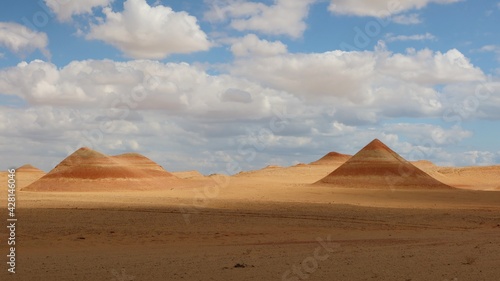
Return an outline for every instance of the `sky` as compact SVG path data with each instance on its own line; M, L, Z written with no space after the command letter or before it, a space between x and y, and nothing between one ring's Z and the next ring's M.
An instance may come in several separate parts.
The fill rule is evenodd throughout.
M408 160L428 159L442 166L500 165L500 1L434 0L276 0L270 1L220 0L181 1L177 0L98 0L80 1L58 0L21 0L4 2L0 11L0 169L4 170L29 163L48 171L77 149L85 146L110 155L131 152L142 153L170 171L197 170L205 174L218 173L231 174L272 165L286 166L314 161L330 151L353 154L376 137Z

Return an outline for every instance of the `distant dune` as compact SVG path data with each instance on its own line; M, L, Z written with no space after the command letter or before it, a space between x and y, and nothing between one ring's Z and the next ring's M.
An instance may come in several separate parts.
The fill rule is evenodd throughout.
M500 166L468 167L440 167L427 160L407 161L380 141L376 139L366 146L353 156L331 151L319 159L308 164L302 163L288 167L269 165L259 170L241 172L231 177L233 181L246 185L266 183L301 184L320 184L341 187L377 189L448 189L457 188L475 190L500 190ZM210 184L210 177L206 177L196 170L170 173L148 158L138 153L129 153L113 156L109 156L88 148L81 148L66 158L47 174L43 171L29 164L18 167L17 172L20 189L28 191L104 191L169 189L173 187Z
M199 172L200 171L192 170L190 171L172 172L173 175L179 178L184 179L197 178L201 178L205 176Z
M42 170L30 164L26 164L16 169L17 172L26 173L39 173L44 174L46 173Z
M27 191L103 191L126 190L141 190L166 188L173 184L178 183L181 179L166 171L161 166L144 156L135 153L131 153L114 156L108 156L88 148L80 148L61 162L52 170L40 179L23 189Z
M30 184L39 179L46 174L44 171L30 164L26 164L16 169L16 175L17 187L20 189Z
M351 155L343 154L336 152L330 152L318 160L310 163L312 165L324 165L333 164L344 163L352 157Z

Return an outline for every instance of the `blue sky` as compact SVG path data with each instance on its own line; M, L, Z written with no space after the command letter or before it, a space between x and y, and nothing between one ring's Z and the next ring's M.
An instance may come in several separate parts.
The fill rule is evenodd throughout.
M408 159L428 159L442 165L488 165L500 163L499 131L500 107L500 1L420 0L399 1L379 0L290 0L256 1L235 0L193 1L97 0L85 1L47 0L33 1L8 1L0 12L0 142L1 170L29 163L48 171L69 154L81 146L88 146L108 154L136 151L145 155L172 171L196 169L204 173L231 173L272 164L287 165L313 161L330 151L354 153L373 138L379 138Z

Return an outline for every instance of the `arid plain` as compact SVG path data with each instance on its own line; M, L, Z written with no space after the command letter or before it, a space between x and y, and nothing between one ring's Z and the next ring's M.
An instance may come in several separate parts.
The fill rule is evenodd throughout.
M478 167L439 167L427 161L407 162L376 139L353 156L332 152L315 162L287 167L269 166L260 170L243 172L233 176L216 175L204 176L196 171L169 173L152 161L138 154L108 156L86 148L78 150L47 174L30 165L17 169L17 263L15 276L2 269L1 280L297 280L497 280L500 272L500 166ZM7 254L6 231L1 231L0 251ZM1 188L2 206L6 206L7 190ZM7 184L7 172L2 172L0 180Z

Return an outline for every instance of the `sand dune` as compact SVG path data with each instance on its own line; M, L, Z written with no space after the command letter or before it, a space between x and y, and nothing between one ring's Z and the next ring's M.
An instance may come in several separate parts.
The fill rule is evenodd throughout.
M87 149L80 150L63 161L46 176L32 185L46 191L86 191L82 192L17 192L20 204L18 212L23 224L18 233L22 240L18 255L19 267L15 277L19 280L130 280L258 280L299 280L283 278L283 274L296 268L303 270L316 262L315 271L305 276L310 280L496 280L499 273L497 264L500 259L499 216L500 192L421 188L407 189L398 186L394 189L334 188L329 184L309 185L347 165L355 184L380 184L389 171L399 173L399 166L408 169L410 164L382 144L376 143L344 162L338 161L323 161L286 167L269 167L232 176L213 175L201 178L196 171L169 173L149 159L139 154L106 155ZM500 166L456 168L439 167L429 162L419 161L414 164L437 178L457 183L464 179L498 185ZM322 250L321 256L328 254L326 259L312 261L320 239L334 242L337 247L330 252ZM427 184L430 177L420 174L409 179L411 183ZM7 189L0 189L1 204L6 205ZM33 168L25 167L18 174L29 174ZM7 182L7 173L0 173L0 181ZM7 253L7 243L0 245L0 250ZM1 232L0 240L7 240L7 232ZM364 166L371 169L366 177ZM402 175L388 173L396 178ZM137 192L139 186L145 191Z
M30 164L26 164L16 169L17 172L28 173L39 173L44 174L46 173L42 170Z
M18 188L22 188L30 184L39 179L46 174L44 171L30 164L26 164L16 169L16 178L17 186Z
M80 148L61 162L52 170L40 179L23 189L27 191L101 191L124 190L138 190L167 188L174 184L179 183L181 180L165 170L160 166L146 157L139 154L131 153L114 156L108 156L88 148Z
M200 171L192 170L191 171L172 172L171 173L175 176L182 179L189 179L198 178L202 178L205 176L199 172Z
M404 159L380 141L380 140L375 139L363 148L346 162L317 183L322 184L327 184L342 187L365 188L383 188L398 189L402 188L407 189L451 189L452 187L444 184L433 178Z
M326 165L333 164L344 163L352 157L352 155L343 154L336 152L330 152L318 160L310 163L312 165Z
M492 166L483 166L461 167L442 167L434 165L432 166L428 165L418 166L427 173L431 175L435 178L444 183L458 188L474 190L500 190L500 165Z

